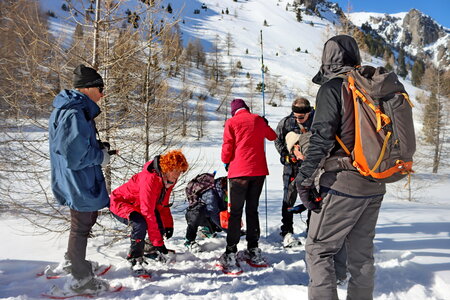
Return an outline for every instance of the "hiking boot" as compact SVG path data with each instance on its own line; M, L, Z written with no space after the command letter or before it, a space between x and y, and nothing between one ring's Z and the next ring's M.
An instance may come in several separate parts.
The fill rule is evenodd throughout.
M343 286L344 285L347 283L347 277L346 273L345 275L340 275L336 274L337 280L337 285Z
M145 240L144 251L144 253L152 253L156 251L156 249L151 243L149 240Z
M110 287L108 282L103 280L96 277L88 277L81 279L78 280L74 278L69 287L72 291L78 294L82 294L86 293L93 294L97 294L106 291L108 291Z
M148 277L149 273L146 267L149 263L143 258L145 257L138 257L136 258L127 258L128 262L129 262L131 271L133 276L140 277Z
M72 269L72 265L67 252L64 256L64 261L59 264L55 270L57 269L61 269L64 272L68 274L71 274Z
M130 248L128 255L128 257L139 257L143 256L145 247L145 240L139 239L131 239L131 243Z
M64 261L60 263L54 268L47 268L45 272L46 276L59 275L68 275L72 273L72 264L66 252L64 256ZM93 273L95 273L100 267L99 263L94 261L87 260L87 261L91 266Z
M207 226L205 226L201 228L199 233L200 233L201 236L205 238L213 238L217 236L217 234L211 230L211 228Z
M149 263L143 258L145 257L127 257L127 260L132 268L133 266L137 265L145 265Z
M220 256L218 264L221 269L222 269L224 273L237 274L243 273L239 263L236 259L236 253L232 252L231 253L227 253L225 252Z
M289 248L296 247L302 245L301 241L297 239L292 235L294 234L289 232L285 234L283 238L283 247L285 248Z
M194 253L201 252L201 248L199 244L195 241L192 241L186 240L184 244L184 245L187 249L188 250Z
M265 260L262 256L262 252L260 248L256 247L255 248L251 248L246 250L245 256L246 256L247 263L254 267L265 267L267 266L267 262Z

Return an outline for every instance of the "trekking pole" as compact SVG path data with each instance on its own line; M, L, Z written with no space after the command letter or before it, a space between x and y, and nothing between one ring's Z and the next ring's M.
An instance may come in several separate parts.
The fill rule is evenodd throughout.
M263 103L262 107L263 113L263 117L265 117L265 91L264 74L264 70L263 49L263 39L262 30L260 30L260 34L261 40L260 44L261 46L261 65L262 83L261 87L262 93L262 97ZM266 177L264 182L265 190L265 223L266 234L265 236L267 240L268 232L268 225L267 206L267 179ZM266 149L266 147L265 138L264 141L264 153Z

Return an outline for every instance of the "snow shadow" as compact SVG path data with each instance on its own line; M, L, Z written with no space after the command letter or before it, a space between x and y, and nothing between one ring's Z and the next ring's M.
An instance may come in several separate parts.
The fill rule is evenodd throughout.
M435 279L435 274L440 271L446 271L450 270L450 262L446 263L445 261L450 261L450 255L444 252L450 248L450 240L448 230L450 227L450 222L424 223L418 222L416 223L384 225L376 228L377 234L375 238L376 255L375 253L376 267L376 293L395 293L409 290L417 284L427 287L433 286ZM418 238L414 239L403 240L397 236L413 236L416 232ZM388 235L396 235L392 238Z
M18 297L22 295L26 295L30 297L40 297L40 294L47 291L52 285L54 283L60 279L48 281L44 276L39 277L37 274L44 271L45 267L50 264L57 264L53 262L43 261L17 260L11 260L7 259L5 260L0 260L0 298Z

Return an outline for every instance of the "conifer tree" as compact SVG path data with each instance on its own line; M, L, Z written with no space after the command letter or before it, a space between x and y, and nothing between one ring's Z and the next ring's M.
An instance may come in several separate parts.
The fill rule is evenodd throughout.
M425 72L424 65L424 64L420 59L416 59L412 68L411 80L413 85L418 86L420 86L424 72Z
M397 73L400 77L405 78L407 77L408 72L406 68L405 57L405 53L403 49L400 49L399 52L397 60L398 64L397 69Z
M299 23L300 22L303 20L301 12L301 9L299 8L297 8L296 13L296 19Z

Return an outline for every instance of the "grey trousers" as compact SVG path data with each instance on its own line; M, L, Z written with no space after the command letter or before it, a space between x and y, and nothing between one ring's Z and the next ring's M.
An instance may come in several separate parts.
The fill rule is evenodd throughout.
M82 279L88 277L92 277L93 275L92 267L90 262L86 260L86 256L87 240L91 229L95 223L98 215L98 211L92 212L81 212L71 209L71 227L69 237L67 253L66 254L71 263L71 273L75 279Z
M333 257L338 253L345 243L347 252L347 265L351 276L348 285L347 300L373 300L374 278L375 271L373 253L373 241L375 234L375 228L383 196L379 196L368 198L351 198L328 194L323 200L322 207L319 213L312 212L308 235L305 247L307 267L310 278L308 289L308 300L338 300L335 269Z

